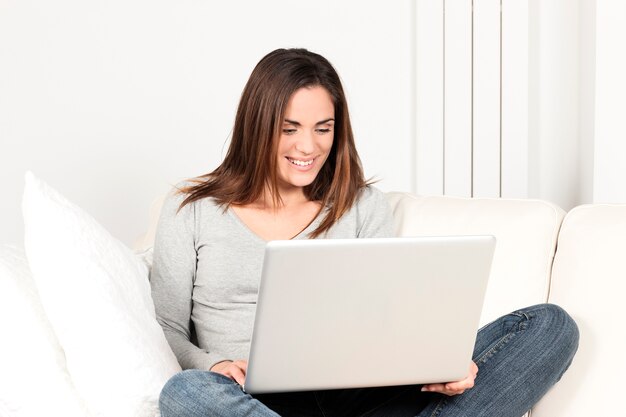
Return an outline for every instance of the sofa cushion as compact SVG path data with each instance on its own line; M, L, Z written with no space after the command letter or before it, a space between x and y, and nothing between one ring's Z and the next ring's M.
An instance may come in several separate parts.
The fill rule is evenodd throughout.
M168 379L180 369L156 319L148 279L148 268L131 250L115 239L89 215L28 172L26 179L23 206L25 225L25 243L30 266L46 313L65 352L67 367L76 388L92 412L99 416L122 417L152 417L158 413L157 401L161 389Z
M485 324L500 316L518 308L546 301L548 293L550 274L559 228L565 212L555 205L539 200L490 199L482 198L430 197L420 197L407 193L387 193L393 211L397 236L461 235L480 234L494 235L497 240L492 269L480 324Z
M0 249L0 313L3 337L0 347L0 416L25 417L50 415L51 416L86 417L88 412L75 389L66 368L64 353L42 307L23 249L3 245Z
M626 351L626 341L619 312L626 295L626 205L602 205L582 205L570 211L565 218L558 240L558 246L553 269L550 301L564 307L577 322L580 332L579 350L571 366L562 379L533 410L533 417L548 417L594 415L623 415L620 405L611 399L621 399L623 378L626 374L626 361L623 356Z

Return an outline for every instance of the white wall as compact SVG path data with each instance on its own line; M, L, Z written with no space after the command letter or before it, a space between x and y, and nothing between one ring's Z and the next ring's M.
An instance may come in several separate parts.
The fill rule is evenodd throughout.
M596 60L595 56L596 38L596 0L579 0L579 78L579 171L578 204L593 202L594 160L595 93Z
M623 45L626 38L626 3L620 0L557 0L551 1L531 0L530 53L530 77L529 196L551 200L567 210L578 204L607 202L612 203L626 203L626 132L624 125L626 110L624 103L626 95L626 50Z
M593 202L617 202L626 203L626 129L624 124L626 120L626 46L626 3L622 0L597 0L596 19L597 24L596 43L595 148Z
M498 27L499 1L475 0L473 11L466 0L444 2L450 13L444 17L442 0L404 0L397 2L323 0L311 5L283 0L204 3L167 0L85 1L4 0L0 9L0 186L4 190L0 206L0 243L22 241L20 203L24 171L30 169L96 217L116 236L130 245L145 230L149 203L176 181L210 171L219 163L227 145L238 98L252 67L266 53L278 47L302 46L324 54L335 64L346 86L359 148L368 176L376 176L383 190L415 191L427 194L443 193L447 182L456 181L460 187L447 187L448 194L543 198L566 208L593 201L626 202L626 142L620 122L626 118L625 54L626 4L619 0L502 0L502 26ZM453 72L452 44L444 48L445 39L459 47L460 67L473 69L473 77ZM498 109L494 78L502 76L501 125L492 122ZM494 38L500 29L503 50L499 60L488 58L499 52ZM456 147L451 138L455 128L464 139ZM462 159L445 163L445 153ZM470 29L474 44L465 42ZM464 111L476 111L470 120ZM470 163L481 171L469 172Z
M528 197L544 199L554 202L567 210L578 204L579 166L579 16L578 2L569 0L556 0L552 1L530 0L529 37L529 174Z
M22 241L20 204L24 171L30 169L96 217L115 236L129 244L145 230L149 205L154 198L166 191L171 183L215 169L225 151L239 96L254 65L265 54L278 47L305 47L324 55L335 65L345 83L359 149L368 175L380 178L380 188L410 191L412 186L412 68L413 62L411 1L405 0L394 3L320 0L314 4L286 1L185 2L169 0L113 0L106 2L78 0L4 0L0 9L0 186L3 192L0 208L0 243Z

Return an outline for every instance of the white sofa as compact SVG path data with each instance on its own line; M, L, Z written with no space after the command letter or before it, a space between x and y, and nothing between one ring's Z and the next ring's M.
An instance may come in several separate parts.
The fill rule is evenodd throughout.
M580 417L592 415L626 415L625 411L606 399L619 398L622 378L626 375L626 361L622 354L626 349L626 335L621 332L617 309L626 294L626 205L588 205L578 207L567 213L557 206L542 200L516 199L459 198L437 196L423 197L408 193L390 192L387 196L394 214L396 234L402 236L492 234L498 239L481 322L485 324L498 317L519 308L545 302L557 304L565 308L577 322L581 334L579 349L573 363L561 381L532 410L532 417ZM151 210L151 229L136 245L143 250L152 244L160 206L158 201Z
M419 197L406 193L387 193L394 214L397 235L402 236L469 234L491 234L496 236L497 244L487 296L481 321L485 323L518 308L543 302L551 302L563 306L578 323L581 334L579 351L572 365L561 381L532 411L533 417L580 417L592 415L624 415L624 411L613 400L620 393L622 376L626 374L626 363L622 353L626 348L626 339L621 332L619 319L615 316L626 288L626 205L595 205L578 207L566 214L558 206L539 200L475 199L444 197ZM72 362L78 359L76 353L67 350L62 358L63 339L60 343L53 341L58 373L63 380L73 379L78 388L86 381L78 381L72 373ZM161 203L157 201L150 212L150 231L135 244L135 250L144 251L152 245ZM8 408L3 411L0 391L0 413L3 417L32 415L25 412L12 413ZM18 382L4 381L0 371L0 387L15 387ZM22 395L18 391L13 397L31 402L31 393ZM60 210L60 216L68 216L62 203L53 206ZM37 296L29 290L29 302ZM71 415L88 416L82 410ZM16 345L12 352L18 353L21 348ZM85 392L78 389L73 398ZM36 314L46 314L38 307ZM149 407L144 415L151 415ZM125 415L134 416L138 414L131 412ZM0 285L3 278L0 267ZM14 328L21 329L19 321ZM47 334L47 340L54 336ZM19 403L14 408L19 411Z
M394 211L397 235L404 236L462 234L494 234L498 239L482 320L485 323L516 308L543 302L555 303L566 309L577 322L580 332L579 350L571 366L562 379L532 410L532 417L575 417L608 415L625 416L626 412L619 401L626 369L626 336L621 328L622 324L617 314L626 294L626 205L588 205L576 207L568 213L548 202L533 200L490 199L472 199L445 197L418 197L404 193L388 193Z

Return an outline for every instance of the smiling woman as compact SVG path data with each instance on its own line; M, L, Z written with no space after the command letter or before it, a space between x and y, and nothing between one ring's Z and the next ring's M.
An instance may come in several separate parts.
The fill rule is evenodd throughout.
M181 186L181 192L186 196L182 206L207 197L212 197L221 205L231 207L244 218L246 209L271 209L265 214L281 218L297 205L317 206L317 212L323 207L327 209L323 220L310 236L314 238L329 230L337 220L345 214L354 203L360 190L366 185L360 160L355 145L345 94L338 73L323 56L301 49L279 49L265 56L254 69L244 89L236 116L231 143L224 161L216 170L199 178L191 180L192 184ZM259 218L261 224L269 219Z
M567 368L577 347L577 326L565 312L555 306L541 305L521 310L497 320L479 332L473 362L468 363L467 376L461 380L424 385L250 395L243 391L266 242L274 239L353 238L393 237L393 216L384 195L365 181L355 144L342 85L332 65L320 55L301 49L279 49L265 56L255 67L243 92L236 117L231 144L222 165L210 173L180 185L164 203L155 240L153 265L150 277L156 314L168 341L184 371L171 378L161 392L160 407L162 417L181 416L360 416L520 417L555 383ZM403 358L393 357L381 366L401 367ZM380 286L389 285L381 275ZM317 268L303 263L302 268ZM357 287L352 296L359 296Z

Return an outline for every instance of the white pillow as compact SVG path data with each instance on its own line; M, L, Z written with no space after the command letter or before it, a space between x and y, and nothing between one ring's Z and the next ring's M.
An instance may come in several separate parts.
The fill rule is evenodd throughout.
M26 178L23 206L26 251L43 305L66 355L67 367L76 388L94 414L109 417L145 417L158 415L158 397L163 386L180 368L156 319L148 279L148 268L126 246L114 238L88 214L28 172Z
M44 312L23 251L15 247L5 246L0 248L0 324L3 337L0 346L0 415L4 417L58 416L75 417L87 417L87 411L76 391L66 368L64 353Z

